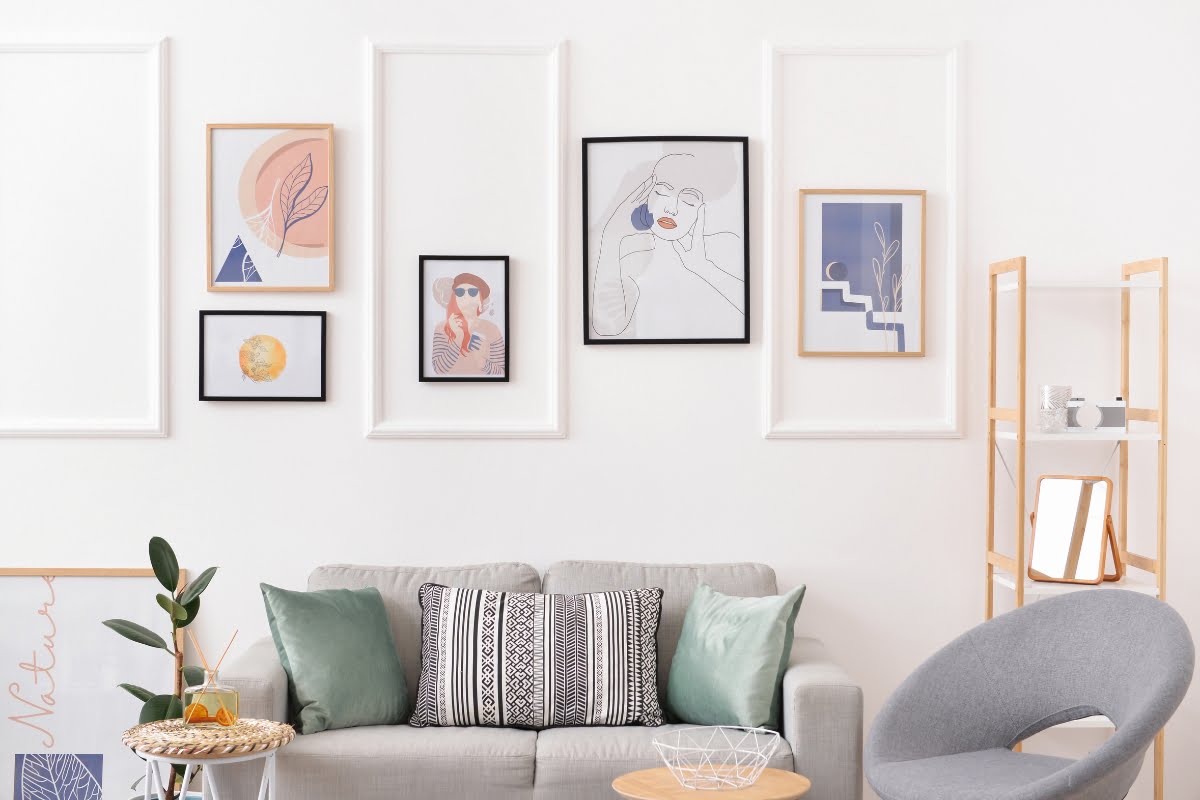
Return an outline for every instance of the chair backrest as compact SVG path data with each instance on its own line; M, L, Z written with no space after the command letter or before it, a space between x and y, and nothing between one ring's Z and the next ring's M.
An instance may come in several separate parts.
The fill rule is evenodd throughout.
M432 582L458 587L514 592L539 592L540 576L531 565L516 563L493 563L458 567L428 567L332 565L318 567L309 575L308 590L377 588L382 596L407 682L410 708L414 706L419 677L421 653L421 613L417 592L424 583Z
M542 582L542 591L546 593L574 594L635 588L655 587L663 590L662 614L658 632L658 676L660 697L665 695L670 665L678 643L685 614L697 585L704 583L725 594L750 597L778 594L775 571L768 565L753 563L707 564L666 564L584 561L565 561L553 564L547 570Z
M1191 680L1195 651L1185 622L1169 605L1141 593L1106 588L1082 590L1043 600L988 621L957 638L924 663L902 683L878 715L867 743L868 761L899 761L1010 746L1048 727L1101 713L1116 725L1125 757L1144 749L1179 706Z

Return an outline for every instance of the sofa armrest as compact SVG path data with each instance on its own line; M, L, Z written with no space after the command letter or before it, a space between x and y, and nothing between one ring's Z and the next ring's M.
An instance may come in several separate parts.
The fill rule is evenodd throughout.
M221 668L220 677L221 682L239 690L239 716L283 722L288 722L288 681L279 659L273 640L267 637L255 642L229 666Z
M796 771L812 780L812 788L804 800L861 800L863 793L862 755L863 735L863 696L861 687L855 683L843 668L833 662L822 642L812 638L798 638L794 641L788 668L783 680L783 736L792 747Z

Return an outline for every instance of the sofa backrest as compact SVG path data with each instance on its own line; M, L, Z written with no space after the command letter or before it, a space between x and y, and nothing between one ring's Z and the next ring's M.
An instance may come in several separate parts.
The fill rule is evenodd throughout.
M308 581L308 590L377 588L382 596L407 682L410 709L414 706L419 677L421 653L421 613L417 592L423 584L431 582L450 586L514 592L540 592L540 576L532 566L518 563L494 563L459 567L395 567L340 565L320 566L312 572Z
M658 674L660 695L664 698L671 661L679 641L683 620L696 586L702 582L725 594L750 598L778 594L775 571L767 565L754 563L704 564L656 564L619 562L565 561L550 565L543 578L541 591L545 593L573 594L634 588L655 587L663 589L663 603L658 635Z

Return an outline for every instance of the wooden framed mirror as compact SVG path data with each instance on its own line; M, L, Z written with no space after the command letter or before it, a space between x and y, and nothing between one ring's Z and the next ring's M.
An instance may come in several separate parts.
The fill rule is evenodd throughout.
M1035 510L1030 516L1032 525L1031 554L1028 570L1029 578L1036 581L1088 584L1119 580L1124 573L1111 516L1113 485L1108 477L1047 475L1039 477L1035 501ZM1113 565L1112 573L1106 570L1110 558Z

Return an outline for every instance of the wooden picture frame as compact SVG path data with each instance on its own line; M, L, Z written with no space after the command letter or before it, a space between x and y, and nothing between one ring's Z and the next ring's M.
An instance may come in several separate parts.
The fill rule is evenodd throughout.
M750 224L748 136L670 136L585 137L582 141L582 204L583 344L588 345L707 344L744 344L750 342L751 312ZM703 303L712 303L713 336L666 335L661 331L670 325L653 325L657 333L644 334L637 332L637 318L644 318L653 311L643 303L641 294L631 303L624 303L623 317L612 330L601 333L593 304L593 257L600 259L605 251L602 242L611 223L627 228L625 239L650 236L655 247L640 247L627 255L617 248L621 283L628 286L623 264L628 255L654 257L659 242L669 236L681 262L693 251L695 222L669 223L669 229L662 230L650 210L648 197L659 184L651 181L664 161L679 154L695 158L700 167L676 172L694 172L697 184L720 173L720 195L704 195L705 186L673 185L670 192L681 197L686 189L695 192L706 213L695 217L706 226L701 242L707 242L707 272L699 271L694 265L677 274L671 285L683 291L658 290L658 300L676 298L670 315L678 318L688 292ZM718 158L716 149L697 157L695 144L729 145L734 153L732 182L724 186L724 169L706 168L706 161ZM650 146L628 154L625 161L599 167L599 155L589 155L593 148L628 145L664 145L653 153ZM591 219L593 190L601 193L596 199L604 203L598 219ZM643 223L631 222L630 209L645 214ZM609 170L602 184L592 169ZM683 205L677 196L674 205Z
M1113 493L1114 489L1112 480L1105 476L1085 475L1043 475L1038 478L1035 490L1034 511L1030 513L1030 559L1027 568L1027 575L1030 580L1041 582L1087 585L1098 585L1102 583L1119 581L1124 576L1124 567L1112 518ZM1042 484L1044 480L1077 480L1086 482L1103 483L1107 486L1105 502L1103 541L1100 546L1100 563L1096 579L1059 578L1047 575L1034 569L1033 564L1037 532L1037 509L1041 494ZM1109 555L1113 561L1115 573L1106 572Z
M418 261L418 382L448 382L507 383L511 376L510 356L511 350L510 327L510 256L466 255L420 255ZM495 331L484 330L471 336L473 341L480 336L480 345L470 347L483 356L482 348L487 348L481 371L458 374L462 365L452 348L448 355L438 356L446 351L448 340L441 340L437 333L438 321L426 318L427 311L434 315L435 305L445 309L447 325L452 314L449 305L458 302L458 298L440 298L436 290L427 286L427 272L432 264L444 264L450 266L449 272L434 279L433 283L442 282L442 288L462 293L463 302L473 296L466 293L475 287L460 287L453 285L465 274L484 273L476 266L491 262L494 266L489 272L475 277L487 283L489 306L483 306L483 298L479 298L483 313L476 317L478 323L500 329L498 340ZM501 275L500 303L495 303L497 273ZM454 262L463 262L464 269L453 266ZM426 368L426 356L431 359L430 370ZM427 298L436 302L427 306Z
M927 190L899 189L802 189L797 191L797 262L798 303L797 308L797 355L803 357L923 357L925 353L926 309ZM880 331L886 348L896 346L895 350L849 349L845 347L819 348L810 340L806 346L806 288L815 264L809 262L807 249L812 232L806 230L809 199L822 196L845 198L856 196L875 198L889 196L904 198L919 198L919 267L915 274L919 276L918 295L920 305L918 318L919 332L917 349L899 349L900 337L904 335L903 326L910 323L886 322L887 304L899 291L882 284L876 291L883 299L884 307L878 311L864 307L874 296L854 294L844 310L863 310L866 314L864 330ZM889 230L880 240L883 276L875 275L886 284L898 275L894 272L888 273L889 249L883 238L890 238L894 232ZM837 266L836 262L825 263L823 256L815 265L823 277L833 281L827 270ZM882 329L874 327L872 316L876 313L885 313ZM902 288L909 275L902 267L899 276ZM824 229L817 241L824 251ZM904 237L891 243L900 245L902 255ZM849 286L853 285L852 279L838 282ZM872 270L876 270L877 259L872 258ZM877 220L874 224L876 231L882 230ZM859 264L859 275L867 264ZM849 308L861 303L864 309ZM887 340L890 329L892 345Z
M242 310L200 310L199 315L199 400L204 401L253 401L324 402L326 398L327 314L323 311ZM234 332L237 338L246 335L235 352L226 336L223 349L228 357L218 361L209 344L209 320L223 318L264 318L257 327ZM291 331L294 337L285 341L272 334L281 332L270 321L288 317L319 320L317 332L295 329ZM239 386L230 376L251 381L250 385ZM296 354L306 357L297 365ZM316 366L310 363L313 358L320 360ZM235 366L242 374L234 375Z
M22 567L0 569L0 611L6 618L5 640L0 650L0 670L10 710L0 722L0 783L17 798L43 797L45 789L71 789L62 796L84 796L86 789L104 797L128 797L130 782L145 772L142 761L120 744L121 732L137 723L141 703L117 684L124 680L155 693L176 693L182 690L183 630L175 631L173 659L155 649L125 640L101 624L107 618L129 619L161 634L170 625L153 597L163 590L151 568ZM24 776L32 764L34 788L30 793ZM176 593L187 584L187 572L181 568Z
M335 226L334 125L326 123L211 123L206 126L206 267L208 292L327 292L335 289ZM227 134L250 136L258 131L263 134L231 147L231 165L219 167L220 190L214 188L214 170L219 153L214 153L214 138ZM303 144L316 141L324 148L325 157L314 159L309 151L307 177L304 169ZM287 255L289 279L284 278L274 262L283 255ZM302 224L306 241L288 241L288 234ZM225 205L214 211L215 204L233 204L236 195L238 209L227 209ZM232 276L237 270L237 256L241 256L240 280ZM285 214L281 205L286 201L290 207ZM277 234L282 224L282 238Z

